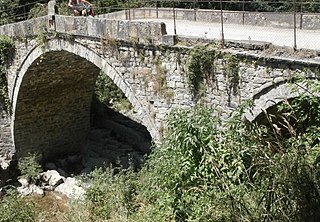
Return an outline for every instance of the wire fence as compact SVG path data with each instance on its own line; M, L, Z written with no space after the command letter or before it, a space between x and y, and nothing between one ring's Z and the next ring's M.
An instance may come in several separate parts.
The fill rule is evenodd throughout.
M275 1L261 1L237 0L233 1L227 0L186 0L182 1L178 0L149 0L139 1L129 0L120 5L109 5L103 1L91 1L94 5L94 9L97 15L122 11L126 11L126 19L155 19L166 22L168 33L175 35L191 35L211 39L219 39L223 45L226 40L233 39L244 40L249 42L258 41L270 42L276 45L283 46L288 46L295 49L299 48L303 48L320 50L319 29L320 31L320 2L307 0ZM47 14L47 1L38 0L31 3L10 8L0 3L0 25L23 20ZM58 4L59 14L70 15L72 11L67 8L67 2ZM141 16L142 10L144 14Z
M2 25L14 22L25 20L29 18L30 10L36 6L36 5L46 7L47 0L35 0L35 1L21 5L16 5L0 4L0 25Z

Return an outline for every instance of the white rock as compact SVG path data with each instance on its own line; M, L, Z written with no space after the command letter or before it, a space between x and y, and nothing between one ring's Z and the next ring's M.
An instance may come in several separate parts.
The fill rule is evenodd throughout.
M28 180L26 178L20 177L18 180L18 181L23 187L27 187L29 184Z
M77 184L79 184L79 183L75 178L67 177L64 183L61 184L55 188L55 191L64 194L68 197L74 199L83 199L85 192L85 190Z
M30 195L32 193L39 194L37 195L42 195L42 196L44 195L44 191L39 187L33 184L30 184L32 185L26 187L22 186L17 188L17 190L20 194L25 195L23 196Z
M50 186L55 187L62 183L66 179L60 175L56 170L49 170L41 174L41 177L42 181L46 183L46 184Z

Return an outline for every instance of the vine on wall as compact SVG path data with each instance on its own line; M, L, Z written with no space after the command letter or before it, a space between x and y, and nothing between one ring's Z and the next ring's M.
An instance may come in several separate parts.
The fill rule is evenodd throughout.
M95 95L98 100L105 105L116 110L129 110L132 108L130 103L124 94L113 82L106 74L101 71L98 76L96 81L95 90Z
M6 73L6 69L13 55L15 49L14 42L10 37L4 36L0 36L0 106L2 106L4 110L9 111L10 105L10 101L8 96L7 79Z
M211 87L216 77L216 62L218 58L223 58L223 73L227 81L228 92L229 96L230 94L237 95L239 91L240 78L239 69L239 59L234 55L227 53L222 55L220 51L214 51L209 49L205 46L199 46L192 49L190 53L190 57L187 63L188 73L188 78L189 82L193 89L194 99L199 100L203 96L206 91L208 85Z
M239 59L234 55L230 54L226 54L224 57L225 65L224 64L225 70L225 74L229 85L228 88L228 94L231 95L231 93L234 95L238 94L240 81L239 68Z
M205 87L203 87L203 82L205 79L207 83L210 84L213 82L215 75L215 60L217 56L217 52L210 50L209 50L204 46L199 46L191 50L190 54L190 58L187 64L188 70L189 70L188 74L188 78L191 85L192 85L193 89L194 98L197 100L202 96Z

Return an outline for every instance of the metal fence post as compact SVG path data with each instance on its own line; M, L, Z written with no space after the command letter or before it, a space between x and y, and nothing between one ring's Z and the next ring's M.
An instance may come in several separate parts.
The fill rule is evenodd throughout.
M158 1L156 1L156 17L158 20Z
M193 1L194 15L194 21L198 20L196 18L196 5L195 0Z
M220 0L220 10L221 24L221 39L222 37L221 42L222 46L226 45L225 44L224 39L224 32L223 17L223 13L222 4L222 0Z
M242 0L242 23L244 26L244 9L245 9L244 5L244 3L245 5L244 0Z
M295 0L293 2L293 18L294 16L293 21L294 36L294 40L293 49L295 50L297 49L296 36L296 10L295 5L296 7Z
M175 9L175 0L173 0L173 13L174 27L174 35L176 35L176 22Z
M130 0L128 1L128 5L129 11L128 10L129 15L128 13L129 19L130 21L131 19L131 17L130 12L131 14L130 10L131 4L130 5Z

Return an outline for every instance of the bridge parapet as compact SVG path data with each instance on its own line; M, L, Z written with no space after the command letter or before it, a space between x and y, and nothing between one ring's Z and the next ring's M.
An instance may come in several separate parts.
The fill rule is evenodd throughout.
M0 35L5 35L17 38L22 38L31 37L39 35L41 31L45 30L64 34L90 37L97 38L109 38L133 42L159 44L163 42L163 36L166 35L166 28L164 23L158 22L147 22L123 20L117 20L102 18L80 17L56 15L54 17L56 25L52 26L52 16L45 16L20 22L6 25L0 27Z
M136 41L142 43L151 43L156 44L161 43L166 32L165 24L158 22L145 22L122 20L116 20L101 18L82 17L64 16L56 15L56 31L59 33L64 33L76 35L82 35L99 38L106 37L120 40L131 41Z
M44 28L46 28L47 20L48 22L48 17L46 16L42 16L44 17L40 17L15 23L8 24L6 25L0 26L0 35L4 35L16 38L24 38L38 35L40 30Z

